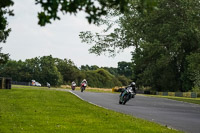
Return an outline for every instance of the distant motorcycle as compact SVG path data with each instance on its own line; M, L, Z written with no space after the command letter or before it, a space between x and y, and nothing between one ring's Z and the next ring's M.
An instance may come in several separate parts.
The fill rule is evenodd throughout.
M71 86L73 92L75 90L75 86Z
M76 87L76 83L74 82L72 82L71 89L72 87L72 91L74 91Z
M85 89L87 85L86 83L82 83L81 86L81 91L82 93Z
M124 106L126 103L126 101L127 103L130 99L135 97L135 93L133 92L132 87L127 87L129 88L124 89L121 93L119 97L120 97L119 100L119 104L123 104Z

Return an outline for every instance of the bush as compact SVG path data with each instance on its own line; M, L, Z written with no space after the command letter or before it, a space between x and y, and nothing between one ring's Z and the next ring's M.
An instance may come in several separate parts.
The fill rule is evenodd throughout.
M192 87L192 92L200 92L200 87L196 86Z
M103 69L98 69L96 70L86 71L85 73L87 81L88 81L88 85L92 87L105 88L111 88L117 86L121 86L121 82L115 77L107 71Z
M118 76L117 79L121 82L122 86L126 86L132 81L124 76Z

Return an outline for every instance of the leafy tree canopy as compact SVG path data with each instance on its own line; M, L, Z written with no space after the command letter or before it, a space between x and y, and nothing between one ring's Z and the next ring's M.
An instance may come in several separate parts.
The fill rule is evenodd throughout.
M53 19L54 20L59 20L60 18L58 14L61 12L64 14L70 13L76 15L78 12L82 11L89 15L86 17L89 23L96 23L100 17L105 15L108 13L108 9L113 8L123 13L123 12L127 12L129 9L129 5L134 3L134 2L138 0L35 0L35 3L41 5L42 9L42 11L38 13L39 22L38 23L39 25L44 26L48 23L51 23ZM12 29L8 28L8 24L7 17L10 16L14 16L13 12L14 11L9 8L14 4L13 0L0 0L0 44L1 42L5 43L8 36ZM145 10L154 7L157 0L151 0L153 1L145 0L140 0L142 4L141 3L142 6L136 8L140 9L144 9ZM7 55L1 53L0 57L2 61L2 59Z
M0 0L0 43L3 43L1 42L5 43L8 36L11 31L10 27L9 29L8 27L7 16L12 16L14 15L12 10L10 10L10 6L12 6L14 4L13 1L9 0ZM0 47L0 64L2 64L6 63L9 57L9 55L7 54L1 53L2 47Z
M60 19L59 14L58 16L59 11L63 13L64 14L68 13L76 15L78 12L82 11L86 13L87 15L87 17L86 17L89 23L96 23L99 19L100 17L105 15L107 14L109 9L112 8L113 8L121 12L121 13L128 12L131 4L134 4L139 1L137 0L35 0L36 2L36 4L40 4L43 10L43 11L38 14L39 22L40 25L43 26L47 23L51 23L51 19L52 20ZM141 5L136 8L142 11L146 11L155 7L156 5L156 1L158 0L150 0L152 1L146 0L139 0L141 4Z
M8 61L9 57L9 54L7 54L1 53L2 48L0 46L0 65L3 64L4 64Z
M191 89L194 84L193 80L190 77L193 72L189 68L193 68L195 59L199 59L199 54L195 54L200 52L200 28L199 30L200 24L199 22L200 18L200 4L198 0L189 1L187 0L178 0L174 1L164 0L160 0L157 5L158 10L153 10L147 14L143 14L137 10L133 6L128 13L120 14L114 14L119 16L119 19L117 21L118 27L114 29L114 31L110 33L106 33L102 34L89 32L89 31L80 33L80 36L83 42L89 43L93 43L93 47L89 51L96 54L101 54L105 52L113 54L117 49L122 50L126 48L134 47L135 49L132 54L133 54L133 62L132 64L134 72L134 79L142 86L149 86L160 91L161 89L162 91L169 90L174 91L178 90L183 91L187 91ZM110 24L109 20L102 20L103 24ZM196 81L195 83L199 81L199 76L194 76ZM199 71L198 69L194 71Z
M12 0L0 0L0 43L3 42L5 42L11 30L11 29L6 26L8 26L7 17L8 16L10 15L11 16L15 15L13 14L13 10L8 9L11 7L9 6L12 6L14 4Z
M118 66L117 70L118 68L118 73L119 75L123 75L127 77L127 78L131 78L133 74L132 73L132 63L130 62L120 61L122 62L118 62Z

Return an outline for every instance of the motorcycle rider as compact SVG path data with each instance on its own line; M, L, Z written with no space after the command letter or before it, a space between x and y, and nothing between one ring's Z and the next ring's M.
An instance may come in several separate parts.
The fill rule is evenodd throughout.
M124 104L132 98L134 98L136 94L136 87L135 82L132 82L132 83L123 89L119 97L120 97L119 102L119 104Z
M136 86L135 82L133 82L127 87L131 87L133 92L136 94Z
M83 84L84 82L87 86L87 82L86 79L82 79L84 80L80 83Z
M71 84L72 91L73 90L75 90L76 84L74 80Z
M50 83L47 82L47 87L50 88Z
M124 88L126 89L131 88L131 97L134 98L136 94L136 86L135 82L131 82L131 84Z
M85 89L87 85L87 82L85 78L81 83L81 91L82 93Z

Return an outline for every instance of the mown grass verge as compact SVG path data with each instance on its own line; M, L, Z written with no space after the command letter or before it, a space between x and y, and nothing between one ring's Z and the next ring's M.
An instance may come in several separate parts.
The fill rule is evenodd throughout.
M101 92L109 93L113 93L112 90L112 88L98 88L86 87L85 91L90 92L98 92L103 93ZM69 85L65 86L67 85L62 85L61 88L71 90L71 87ZM80 87L78 86L76 86L75 90L80 91Z
M78 132L81 133L118 133L124 132L131 133L158 133L162 132L170 133L179 132L160 125L155 123L135 118L131 116L109 110L104 109L90 104L79 99L75 96L68 92L58 91L35 87L19 87L8 90L0 90L0 132L3 133L15 132L17 133L21 132L28 133L26 132L43 133L57 132L70 133Z
M191 103L198 104L200 104L200 98L191 98L181 97L167 96L151 95L144 95L146 96L157 97L162 98L166 98L179 101Z

